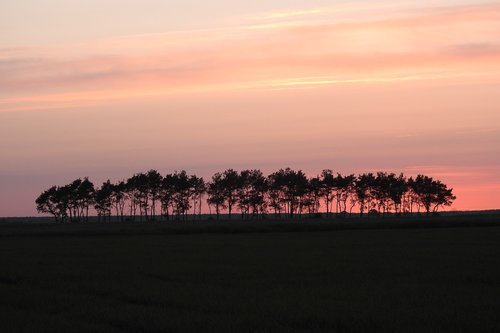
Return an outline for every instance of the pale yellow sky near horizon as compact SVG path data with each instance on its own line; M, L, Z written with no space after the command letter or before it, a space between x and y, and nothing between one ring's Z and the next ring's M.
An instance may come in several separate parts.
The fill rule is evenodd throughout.
M458 197L454 209L500 208L500 1L492 1L392 1L256 1L251 4L226 1L198 4L194 1L93 1L32 1L24 0L0 5L0 216L35 215L34 199L44 189L53 184L64 184L78 177L90 176L97 184L109 178L117 180L154 167L163 173L184 169L205 177L228 168L260 168L267 173L286 166L302 169L312 176L327 168L346 173L382 170L436 176L454 188Z

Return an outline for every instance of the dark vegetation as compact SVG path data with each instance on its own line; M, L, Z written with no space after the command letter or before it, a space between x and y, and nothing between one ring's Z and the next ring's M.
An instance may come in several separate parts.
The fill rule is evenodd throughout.
M329 218L309 218L302 216L293 220L279 218L275 216L268 216L264 219L248 221L243 219L237 219L229 220L227 215L221 215L221 220L209 220L207 215L202 215L202 219L191 216L189 220L172 221L165 223L161 221L153 221L146 223L138 221L121 221L115 218L107 222L100 221L98 217L90 216L87 223L54 223L54 219L49 217L11 218L0 218L0 239L6 237L27 237L38 236L42 237L55 236L72 236L70 237L110 235L195 234L206 233L229 234L252 233L287 232L315 232L353 230L386 229L441 228L476 227L485 227L500 226L500 209L491 211L451 212L444 212L437 215L410 215L402 217L393 214L384 216L374 215L360 217L358 213L346 219L340 216Z
M318 332L500 332L500 237L499 214L489 214L406 217L386 216L354 217L343 222L311 219L252 221L193 221L137 223L130 222L70 223L20 223L7 219L0 229L0 332Z
M452 189L440 181L424 175L408 178L401 174L379 172L375 174L347 175L335 174L330 170L325 170L317 177L307 178L303 172L286 168L273 173L266 177L260 170L245 170L240 172L230 169L214 175L210 182L205 182L203 178L188 174L184 171L163 176L155 170L134 175L130 178L117 183L105 182L98 188L87 178L76 180L66 186L54 186L43 192L36 200L37 211L52 214L56 221L89 221L89 212L94 208L100 221L110 221L114 211L117 220L124 221L144 220L149 221L174 219L179 220L188 220L188 215L202 217L202 204L206 196L210 219L213 212L216 219L220 219L222 212L226 213L230 220L236 211L243 219L262 219L269 215L292 219L296 216L321 217L353 217L353 209L357 208L360 218L364 215L411 215L425 210L426 214L437 213L441 207L450 206L455 199Z

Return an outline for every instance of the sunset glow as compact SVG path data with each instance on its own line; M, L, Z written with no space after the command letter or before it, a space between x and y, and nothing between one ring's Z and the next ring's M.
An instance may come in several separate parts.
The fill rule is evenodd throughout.
M439 1L294 1L293 6L284 0L254 1L251 6L220 0L199 6L197 1L138 1L106 1L102 8L99 1L60 3L54 0L45 1L42 9L35 0L21 0L0 5L0 216L35 216L34 198L44 189L55 184L64 184L78 177L90 176L97 184L107 179L116 180L153 168L163 173L184 169L209 179L213 172L229 169L261 168L264 173L289 166L317 176L325 167L343 173L376 171L403 172L409 176L423 173L441 179L454 189L457 199L451 209L464 210L500 208L500 2L455 0Z

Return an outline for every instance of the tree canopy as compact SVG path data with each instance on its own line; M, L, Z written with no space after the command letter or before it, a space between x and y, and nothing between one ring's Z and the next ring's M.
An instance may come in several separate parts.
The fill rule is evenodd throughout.
M266 176L258 169L237 171L230 169L214 174L209 182L195 175L190 175L184 170L162 175L156 170L135 174L130 178L113 183L109 179L96 189L88 178L77 179L65 186L53 186L42 192L35 202L38 212L52 215L56 221L88 221L89 210L93 209L101 221L110 221L114 211L118 221L131 220L186 220L192 208L192 218L201 218L202 204L206 202L210 216L215 210L215 216L218 220L224 211L230 220L235 212L239 212L243 219L258 218L270 213L280 217L292 218L305 214L317 216L324 212L328 216L334 215L346 217L353 214L356 209L361 217L367 214L385 215L390 214L435 213L444 207L451 206L456 198L452 189L440 181L424 175L407 178L403 173L397 174L384 172L342 175L329 169L324 169L320 175L308 178L303 170L281 169Z

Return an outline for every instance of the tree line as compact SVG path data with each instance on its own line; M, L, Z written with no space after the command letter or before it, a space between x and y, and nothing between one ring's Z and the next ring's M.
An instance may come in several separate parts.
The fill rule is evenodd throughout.
M306 214L310 216L351 216L355 209L361 217L367 214L409 214L425 212L430 214L445 206L450 206L456 198L452 189L440 181L424 175L407 178L403 173L397 174L384 172L342 175L327 169L316 177L307 177L303 171L285 168L266 176L258 169L238 171L230 169L214 174L208 183L201 177L190 175L185 171L175 172L163 176L156 170L135 174L126 180L113 183L108 180L97 188L88 178L78 179L64 186L53 186L42 192L36 200L37 212L52 214L56 221L88 221L90 209L94 209L100 221L110 221L113 214L119 221L187 219L189 213L194 218L201 218L203 203L207 203L209 215L219 219L221 214L225 212L230 220L235 213L240 214L242 219L261 218L271 213L278 217L292 218Z

